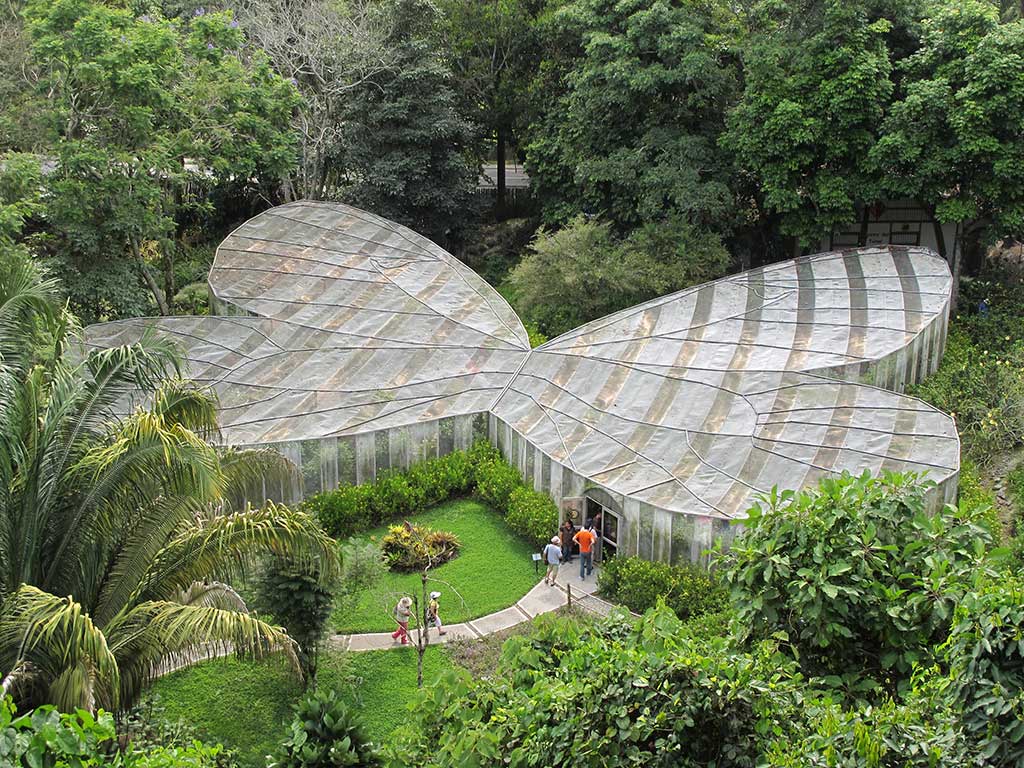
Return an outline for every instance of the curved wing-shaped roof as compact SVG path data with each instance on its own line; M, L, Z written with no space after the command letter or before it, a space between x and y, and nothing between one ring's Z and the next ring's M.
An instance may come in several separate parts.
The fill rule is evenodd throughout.
M820 254L753 270L630 308L567 333L531 352L523 325L505 301L474 272L427 239L384 219L340 204L299 202L266 211L234 231L219 248L209 279L219 316L142 319L90 327L87 341L102 347L136 339L148 326L177 339L186 352L194 379L211 385L220 397L224 440L240 445L293 441L370 432L455 415L490 412L554 460L607 489L669 510L719 517L742 516L753 494L776 486L799 487L837 471L918 470L940 481L958 472L959 441L952 419L920 401L860 381L897 388L935 367L943 343L951 283L946 263L924 249L892 247Z
M667 509L725 517L743 515L753 494L774 486L801 487L828 473L885 469L927 471L941 479L958 470L959 441L952 419L922 402L865 384L836 382L833 376L870 374L874 366L909 348L926 333L941 333L947 313L951 281L946 263L925 250L892 247L821 254L756 269L664 297L585 325L536 349L494 407L495 414L552 458L609 489Z
M87 342L104 347L135 340L149 327L175 338L185 352L193 379L211 386L219 396L223 439L230 444L245 445L294 441L365 432L454 415L486 411L524 359L530 346L522 323L500 295L469 268L430 241L397 224L344 205L300 202L268 210L239 227L219 246L209 280L220 316L155 318L101 324L88 329Z

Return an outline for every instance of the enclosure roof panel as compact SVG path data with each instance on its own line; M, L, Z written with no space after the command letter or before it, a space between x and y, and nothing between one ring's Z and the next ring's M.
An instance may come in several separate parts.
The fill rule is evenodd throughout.
M918 400L861 382L878 369L899 369L901 383L935 366L944 338L952 279L945 262L923 248L887 247L818 254L751 270L633 307L566 333L531 352L522 323L498 293L452 255L404 227L346 205L300 201L266 211L238 228L219 246L209 280L221 316L138 319L89 327L86 342L100 348L135 340L148 329L176 340L185 352L191 376L218 393L224 441L237 445L291 442L357 434L471 413L491 412L550 458L609 491L668 510L724 518L742 517L754 494L773 487L798 488L840 471L915 470L941 482L958 472L959 443L953 419Z

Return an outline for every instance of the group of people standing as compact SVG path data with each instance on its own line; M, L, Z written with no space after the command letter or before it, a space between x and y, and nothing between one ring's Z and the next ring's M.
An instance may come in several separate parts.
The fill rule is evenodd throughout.
M564 562L571 563L578 547L580 562L580 579L585 580L593 572L593 558L599 543L599 537L594 520L589 520L584 527L577 530L570 520L566 518L559 530L559 534L552 537L551 541L545 546L542 557L547 566L544 583L553 586L557 584L556 579L560 564Z
M409 622L412 616L412 607L413 601L411 597L404 596L399 599L394 611L394 617L398 629L391 635L394 641L400 641L402 645L407 645L409 641ZM438 635L446 635L448 631L444 629L440 615L439 601L442 593L433 590L424 612L424 625L428 628L432 626L438 628Z

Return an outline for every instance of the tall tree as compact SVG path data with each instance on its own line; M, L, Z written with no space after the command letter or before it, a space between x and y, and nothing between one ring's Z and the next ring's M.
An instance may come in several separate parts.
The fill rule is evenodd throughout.
M307 515L271 504L261 510L237 509L237 500L258 474L280 467L280 460L263 453L219 453L206 441L217 429L212 398L173 377L175 362L169 347L152 341L80 355L65 351L76 341L71 320L54 304L55 287L28 258L9 260L0 274L0 688L22 703L52 702L63 709L130 706L147 680L166 664L197 659L221 649L260 655L276 649L293 655L293 642L285 633L245 613L245 604L225 582L258 557L271 554L314 564L325 581L339 572L334 544ZM113 409L133 394L148 404L118 419ZM33 354L33 331L44 323L50 348L44 355Z
M726 5L707 0L672 3L662 0L576 0L551 13L542 28L554 57L542 67L542 87L536 96L548 104L530 131L526 157L533 189L542 204L547 222L562 222L579 213L600 214L622 232L659 219L681 217L715 236L729 232L734 222L728 159L717 143L726 110L738 90L738 69L733 47L735 33L734 18Z
M888 193L917 199L934 213L937 242L958 277L964 242L977 236L1024 238L1024 189L1020 184L1024 161L1024 21L1000 24L997 6L977 0L952 0L939 4L924 21L921 48L904 62L902 85L882 127L882 136L871 157L877 164ZM945 242L941 226L944 222L957 224L957 243Z
M475 120L485 128L496 150L497 170L497 202L499 210L505 205L507 149L525 123L528 106L528 88L540 60L535 24L543 4L535 0L443 0L441 7L444 12L443 36L458 86L470 104Z
M764 3L755 10L753 34L744 57L745 86L741 100L730 114L722 144L734 153L740 179L749 179L762 217L777 217L780 233L795 237L801 245L810 246L837 227L855 221L857 206L877 200L882 186L869 158L893 90L888 36L894 26L875 2L828 0L821 2Z
M242 32L228 14L201 13L183 25L89 0L30 0L25 11L32 43L32 60L40 72L51 120L58 126L59 136L53 148L58 164L48 183L48 219L70 257L61 261L68 276L128 258L149 290L160 313L166 315L173 281L161 287L150 266L152 262L172 260L177 215L181 209L209 204L199 190L219 180L277 179L293 162L288 123L298 95L288 83L273 73L265 57L244 54ZM82 307L94 317L97 307Z
M352 92L375 77L395 68L396 53L387 44L395 33L395 21L375 0L356 0L344 4L323 0L238 0L239 19L254 44L269 56L276 70L294 83L302 98L294 114L293 126L299 140L299 162L287 179L286 194L287 199L328 199L335 193L345 170L335 162L348 128L344 112Z
M451 245L466 224L478 178L476 130L462 115L451 72L437 50L439 16L436 6L424 0L390 0L383 5L395 25L386 43L394 58L394 66L373 76L350 93L342 114L347 129L336 161L343 174L338 192L341 198L407 225L441 243Z

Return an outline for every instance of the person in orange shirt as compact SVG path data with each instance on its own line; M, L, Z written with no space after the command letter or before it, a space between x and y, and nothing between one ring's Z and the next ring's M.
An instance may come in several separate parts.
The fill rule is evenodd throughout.
M593 548L596 541L596 536L592 530L592 526L589 521L587 525L574 535L573 541L578 544L580 553L580 579L583 580L592 573L593 553Z

